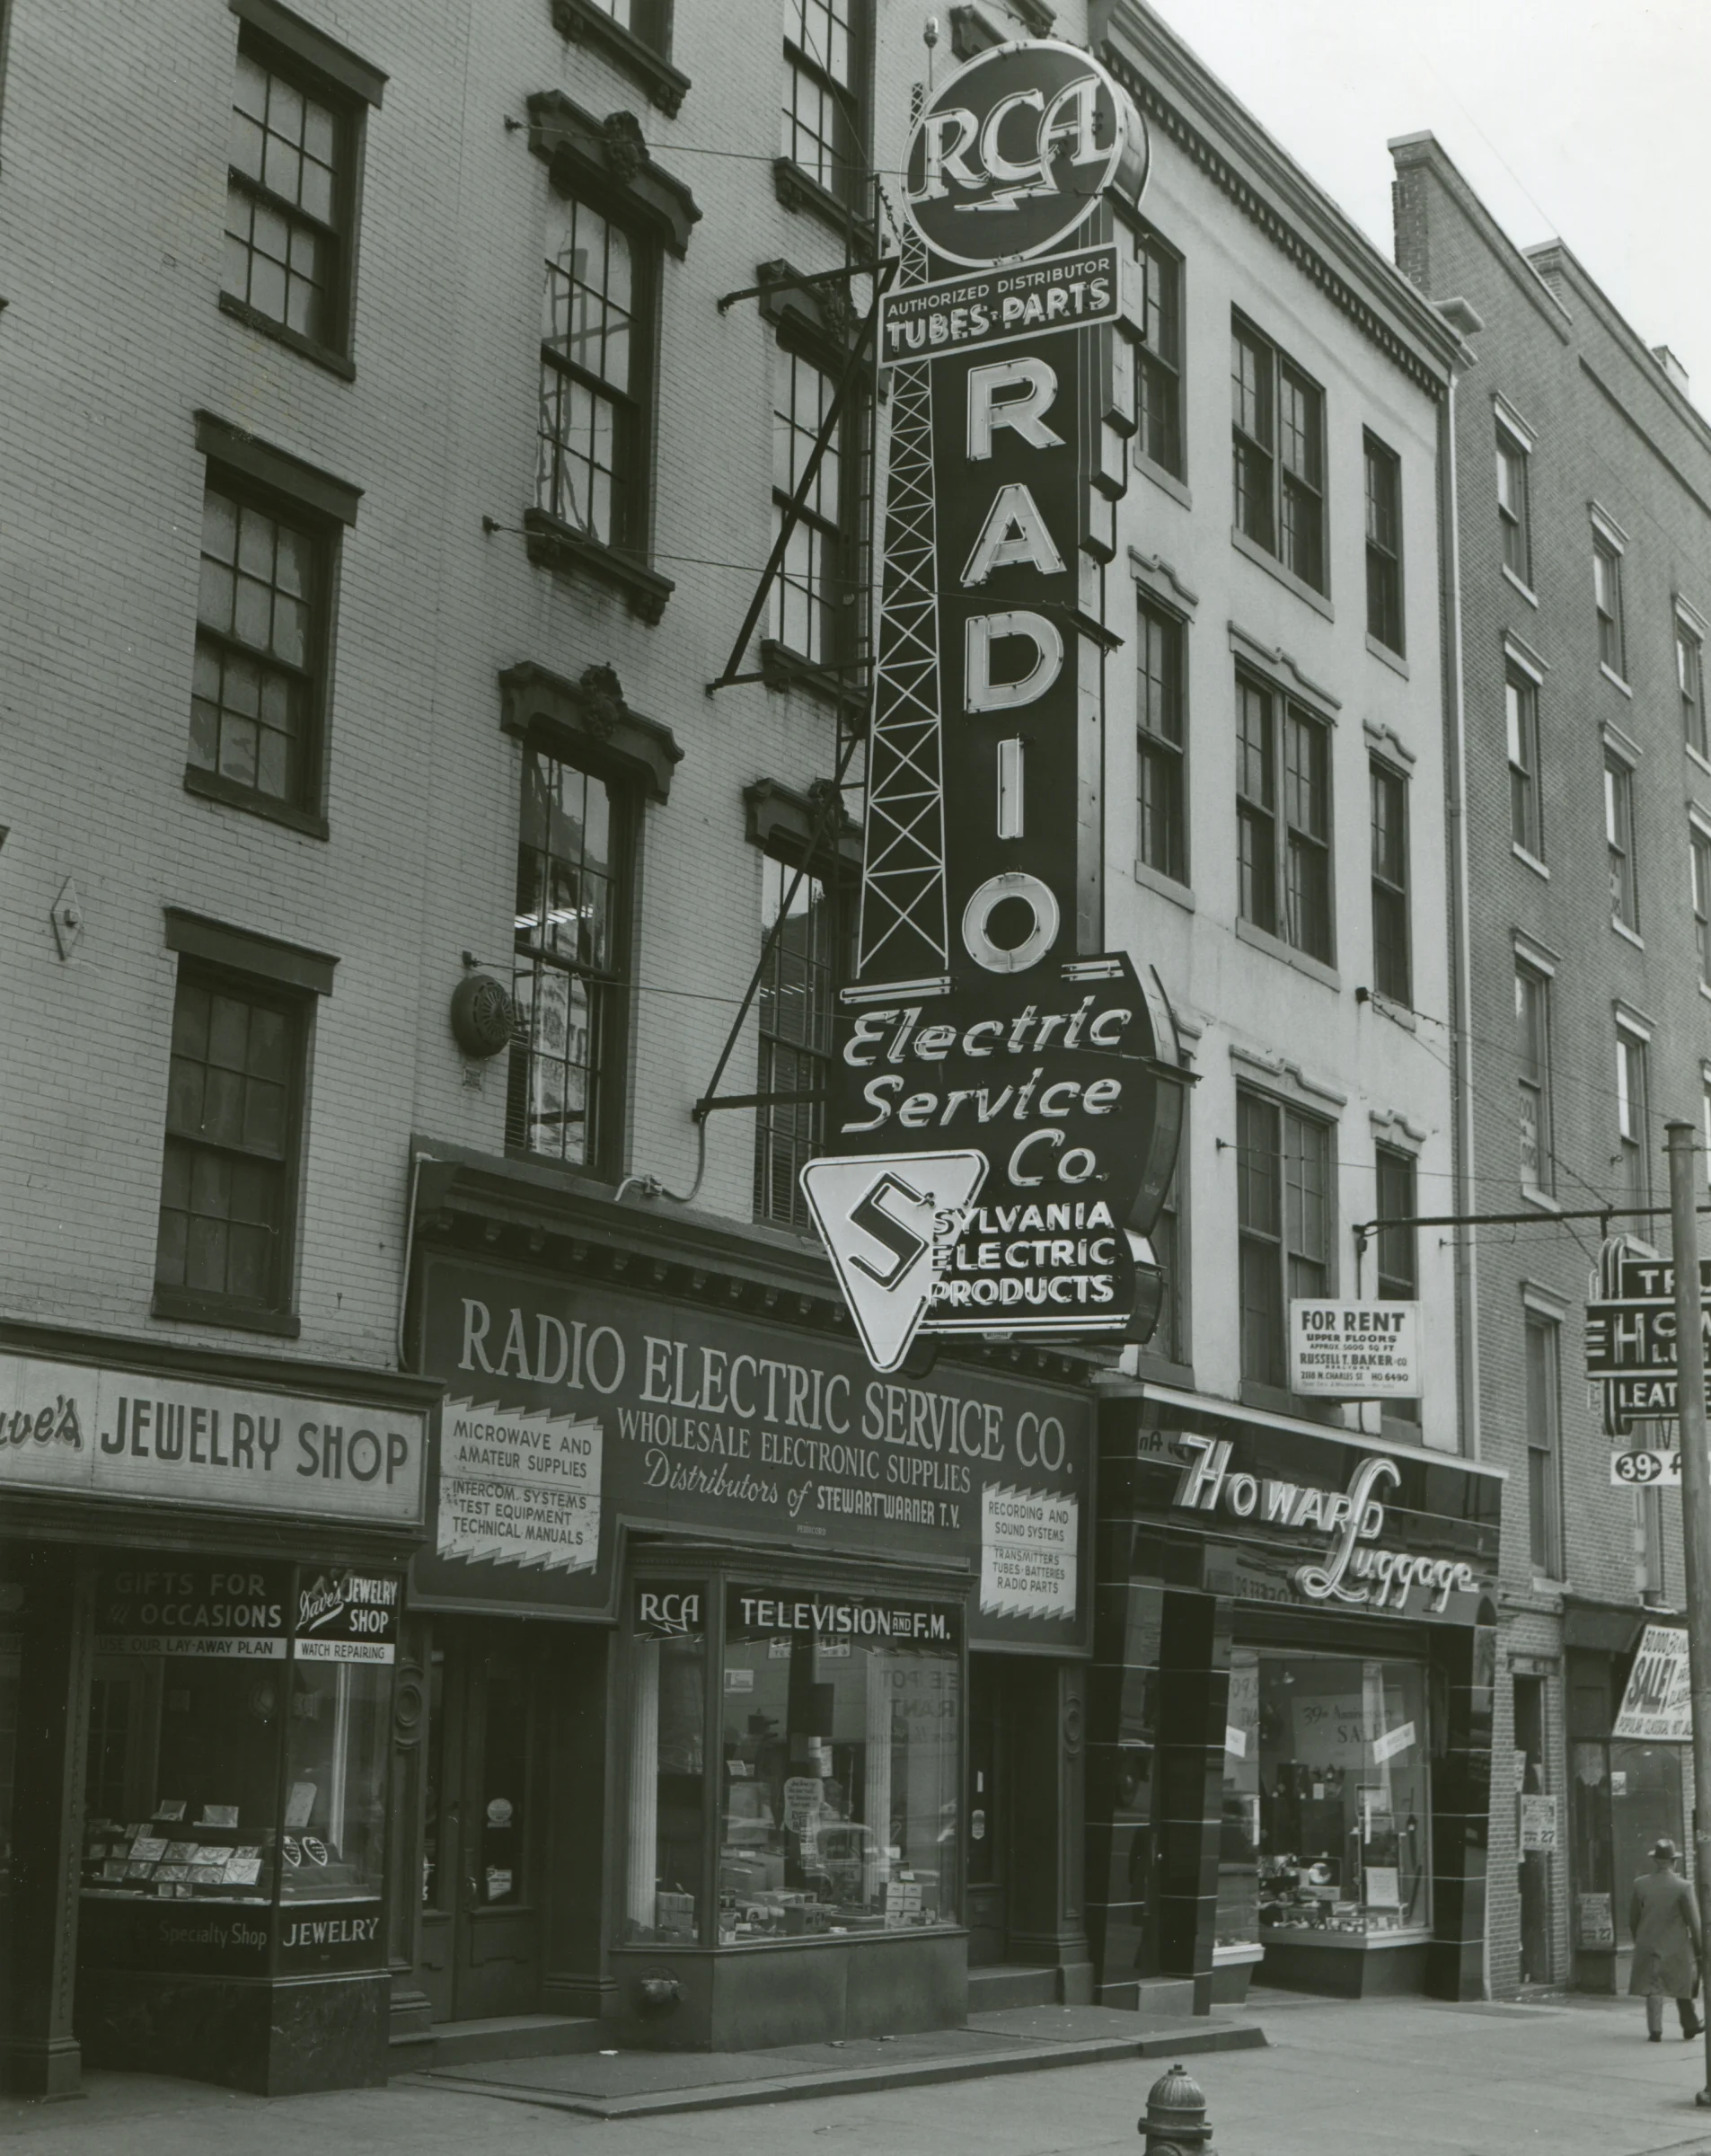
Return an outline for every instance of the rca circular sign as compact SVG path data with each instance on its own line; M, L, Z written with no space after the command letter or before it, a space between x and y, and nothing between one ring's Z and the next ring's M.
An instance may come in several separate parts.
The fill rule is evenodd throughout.
M983 51L948 78L924 107L905 154L905 212L931 252L953 263L979 267L1048 253L1067 243L1113 185L1137 199L1147 175L1148 145L1144 124L1127 95L1087 52L1056 40L1008 42Z

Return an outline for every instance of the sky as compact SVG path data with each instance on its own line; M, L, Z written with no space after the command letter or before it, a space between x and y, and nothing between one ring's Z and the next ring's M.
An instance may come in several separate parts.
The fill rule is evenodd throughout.
M1427 129L1433 132L1510 237L1521 246L1560 237L1649 347L1667 343L1689 369L1693 402L1711 414L1711 0L1151 0L1157 11L1319 185L1391 256L1389 137Z

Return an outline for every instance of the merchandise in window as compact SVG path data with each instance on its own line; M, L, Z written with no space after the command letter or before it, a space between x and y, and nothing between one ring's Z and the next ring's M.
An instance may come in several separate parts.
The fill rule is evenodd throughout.
M781 1597L777 1590L733 1585L728 1591L721 1691L719 1935L722 1944L783 1936L939 1928L956 1923L961 1736L960 1613L854 1597L831 1605ZM815 1614L833 1623L812 1630Z
M92 1680L82 1875L85 1899L234 1904L377 1901L383 1890L392 1668L401 1583L396 1577L263 1561L207 1560L152 1553L112 1560L98 1581L95 1651Z
M1230 1720L1224 1772L1225 1852L1220 1865L1219 1944L1292 1940L1329 1932L1371 1939L1430 1928L1431 1916L1429 1733L1424 1667L1411 1662L1260 1648L1231 1649Z

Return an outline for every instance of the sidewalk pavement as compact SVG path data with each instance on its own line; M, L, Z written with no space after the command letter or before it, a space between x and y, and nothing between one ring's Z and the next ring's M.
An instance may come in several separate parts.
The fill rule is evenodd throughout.
M1692 2106L1705 2076L1703 2044L1646 2044L1639 2002L1571 1997L1522 2005L1452 2005L1418 2001L1336 2002L1264 1991L1220 2023L1264 2027L1267 2046L1199 2056L1187 2063L1206 2092L1217 2156L1509 2156L1534 2148L1551 2156L1711 2156L1711 2114ZM53 2106L0 2105L0 2143L34 2156L461 2156L491 2146L509 2156L576 2156L597 2144L605 2156L794 2156L824 2141L830 2156L1071 2156L1138 2152L1135 2125L1151 2083L1170 2061L1129 2059L1058 2070L670 2116L605 2121L419 2077L386 2089L264 2101L197 2085L132 2075L92 2075L86 2100Z

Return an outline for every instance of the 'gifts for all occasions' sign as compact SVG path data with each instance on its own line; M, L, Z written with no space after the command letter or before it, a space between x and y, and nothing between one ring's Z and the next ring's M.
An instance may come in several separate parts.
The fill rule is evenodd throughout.
M984 1640L1081 1646L1088 1621L1080 1557L1092 1508L1091 1405L1074 1393L975 1372L942 1370L922 1385L878 1378L855 1348L706 1309L437 1256L428 1265L424 1315L425 1362L448 1383L430 1496L431 1546L414 1560L414 1592L428 1602L603 1613L613 1602L619 1523L845 1554L875 1554L966 1573L978 1582L970 1627Z
M31 1489L280 1515L301 1514L366 1524L411 1526L421 1521L428 1420L421 1411L332 1401L272 1391L0 1354L0 1489Z
M873 1366L899 1367L915 1331L1149 1337L1161 1287L1146 1246L1174 1165L1186 1079L1164 990L1124 952L1099 952L1105 653L1114 640L1096 617L1098 565L1111 559L1131 418L1121 259L1101 204L1108 190L1139 199L1148 161L1145 129L1126 94L1084 50L1054 40L1019 40L980 52L925 102L905 155L904 278L885 301L881 357L894 367L874 720L870 727L858 978L842 995L825 1157L803 1169L803 1187Z

